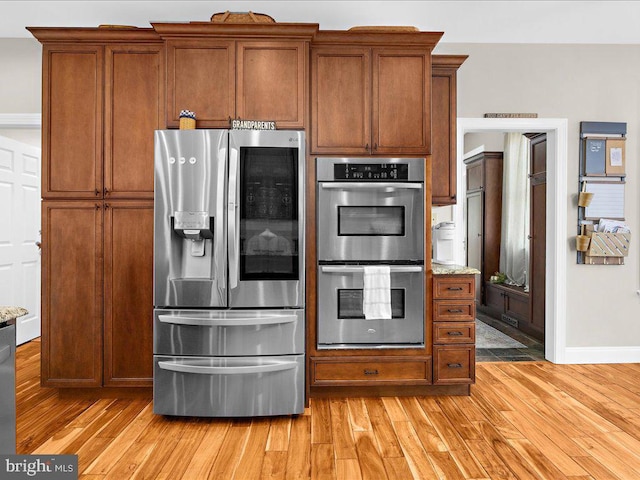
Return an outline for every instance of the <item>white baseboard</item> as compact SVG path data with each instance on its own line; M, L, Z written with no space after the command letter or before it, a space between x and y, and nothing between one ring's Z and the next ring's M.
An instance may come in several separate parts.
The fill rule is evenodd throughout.
M640 363L640 347L566 347L562 363L569 364L591 364L614 363Z

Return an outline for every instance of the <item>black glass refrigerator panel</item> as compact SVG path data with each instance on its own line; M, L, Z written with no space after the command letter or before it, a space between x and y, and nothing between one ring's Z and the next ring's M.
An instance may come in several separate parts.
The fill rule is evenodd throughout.
M241 147L240 152L240 277L240 281L263 280L298 280L300 275L298 257L299 244L298 231L298 157L298 148L268 147Z

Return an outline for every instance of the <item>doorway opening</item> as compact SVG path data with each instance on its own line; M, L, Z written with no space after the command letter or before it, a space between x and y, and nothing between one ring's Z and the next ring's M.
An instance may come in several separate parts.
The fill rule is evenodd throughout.
M546 249L544 284L545 312L544 332L544 358L555 363L564 363L566 346L566 268L567 212L567 119L506 119L458 118L457 172L464 172L465 166L463 159L465 152L464 138L467 133L501 133L516 132L524 134L534 132L546 133L547 143L547 155L545 223L545 239ZM456 246L455 259L457 263L466 263L466 242L465 235L467 227L465 217L466 191L465 178L459 173L458 178L458 202L453 211L455 223L462 227L456 229Z

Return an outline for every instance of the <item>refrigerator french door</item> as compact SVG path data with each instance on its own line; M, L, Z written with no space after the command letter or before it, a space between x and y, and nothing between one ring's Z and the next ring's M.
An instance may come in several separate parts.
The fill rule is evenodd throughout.
M304 409L304 191L304 132L291 131L165 130L156 132L154 370L154 413L169 415L202 416L247 416L297 414Z

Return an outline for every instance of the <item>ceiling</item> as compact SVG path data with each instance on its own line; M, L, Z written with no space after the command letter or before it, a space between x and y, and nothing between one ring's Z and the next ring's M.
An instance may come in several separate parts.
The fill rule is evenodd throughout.
M445 31L441 43L581 43L640 44L640 2L635 1L370 1L285 0L281 1L256 0L250 1L178 1L132 0L110 1L91 0L87 1L8 1L0 0L0 38L29 38L28 26L94 27L100 24L132 25L149 28L149 22L176 21L207 21L213 13L229 10L233 12L251 11L268 14L279 22L319 23L321 30L340 30L359 25L412 25L424 31Z

